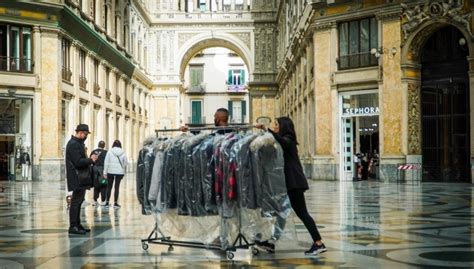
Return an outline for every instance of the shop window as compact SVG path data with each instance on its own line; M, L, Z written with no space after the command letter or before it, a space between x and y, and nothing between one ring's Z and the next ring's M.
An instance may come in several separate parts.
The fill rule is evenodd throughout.
M8 25L0 25L0 71L25 72L32 72L32 66L31 27Z
M372 48L378 48L378 30L376 18L366 18L359 20L340 23L338 27L339 39L339 52L338 65L340 70L345 69L373 66L378 64L377 58L370 52Z

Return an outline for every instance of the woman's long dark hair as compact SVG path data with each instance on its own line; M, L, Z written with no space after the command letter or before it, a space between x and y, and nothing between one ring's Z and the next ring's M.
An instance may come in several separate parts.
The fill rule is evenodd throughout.
M279 125L279 133L277 133L281 136L289 136L298 144L296 136L296 134L293 121L288 117L281 117L276 119Z
M112 147L117 147L122 148L121 142L119 140L115 140L112 145Z

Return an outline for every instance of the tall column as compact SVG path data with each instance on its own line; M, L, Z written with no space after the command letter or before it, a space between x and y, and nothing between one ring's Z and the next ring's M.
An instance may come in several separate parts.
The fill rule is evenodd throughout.
M401 30L400 11L384 14L380 14L377 18L381 24L381 32L379 36L384 37L380 45L388 50L382 54L380 59L382 68L381 73L384 83L379 85L379 103L381 107L381 113L379 117L380 145L380 179L385 181L392 180L397 178L397 164L406 161L406 152L403 147L404 143L403 138L406 126L403 119L406 118L406 111L404 102L407 92L403 91L401 69L401 57L399 57L399 50L395 55L390 52L392 48L401 48ZM409 90L417 94L416 86L415 87Z
M41 137L41 113L33 113L32 152L31 158L33 171L32 174L33 177L32 180L41 180L37 177L40 175L40 166L39 160L42 148ZM40 74L41 70L41 54L42 46L40 27L36 25L33 28L33 55L35 64L33 70L35 74ZM41 84L34 89L33 108L36 111L42 111L41 100Z
M61 150L60 120L61 112L61 91L60 87L61 83L60 74L61 74L60 65L60 39L57 30L45 28L41 28L41 69L39 73L42 79L41 84L41 132L39 135L40 143L47 146L41 147L40 160L40 180L57 180L61 179L61 162L63 158Z

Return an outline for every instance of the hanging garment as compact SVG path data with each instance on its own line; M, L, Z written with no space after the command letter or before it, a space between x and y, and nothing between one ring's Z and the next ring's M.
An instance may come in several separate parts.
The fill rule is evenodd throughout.
M236 211L237 207L237 185L235 173L236 169L237 169L235 159L232 155L232 147L241 137L241 135L234 133L226 135L223 141L220 150L219 165L222 170L221 194L222 204L222 209L223 217L229 218L233 217Z
M155 161L153 165L152 175L151 180L150 189L148 198L157 211L157 212L161 212L165 209L161 195L163 195L164 185L163 174L163 167L165 152L171 144L171 140L166 139L159 139L159 142L156 143L155 150Z
M289 212L291 208L290 205L286 187L284 171L284 166L283 151L281 147L270 133L265 133L259 136L249 145L252 153L252 160L253 174L255 182L255 188L257 200L257 204L262 210L262 216L274 216L277 214L283 214L283 212Z
M163 186L162 191L160 195L162 200L163 208L168 209L173 209L177 208L178 204L178 189L177 183L179 175L180 166L180 158L179 158L182 146L184 140L187 136L185 133L171 140L169 147L165 150L164 155L162 177L163 182Z
M236 179L238 188L237 189L237 194L239 201L241 208L257 209L257 199L255 191L255 181L253 180L251 155L250 146L251 143L258 135L254 133L250 133L245 136L234 144L232 148L232 153L235 157L236 165Z
M142 214L147 215L151 214L151 204L148 199L148 195L150 187L152 173L154 161L154 138L149 138L144 141L142 150L140 150L137 162L136 181L136 190L138 199L142 207Z
M194 180L201 182L196 184L196 185L200 184L202 189L204 207L208 215L214 215L218 214L216 198L215 185L216 173L215 175L216 161L214 154L216 147L221 143L224 138L224 135L216 135L212 134L206 139L202 142L199 148L199 156L201 169L200 170L200 176Z
M198 203L198 197L202 196L200 193L202 189L194 189L194 184L195 172L199 175L200 167L200 162L196 161L195 163L193 156L193 153L196 147L199 147L199 145L207 136L207 134L202 133L185 139L182 150L182 156L184 159L184 174L180 182L180 189L184 190L184 207L187 211L182 211L182 214L188 214L194 216L201 216L205 215L205 211L204 207L202 203Z

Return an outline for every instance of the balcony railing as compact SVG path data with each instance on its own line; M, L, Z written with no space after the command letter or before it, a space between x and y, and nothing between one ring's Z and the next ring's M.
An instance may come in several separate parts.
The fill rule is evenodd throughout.
M25 58L17 58L4 56L0 56L0 71L17 72L32 72L33 61L31 59Z
M104 90L106 91L106 99L107 101L111 101L111 94L112 94L110 90L108 89Z
M82 90L87 91L87 80L84 76L80 76L79 79L79 88Z
M100 87L98 83L94 83L93 87L94 93L94 95L99 96L100 96Z
M245 92L247 88L246 89L246 85L228 85L228 91L230 92L237 93L241 92Z
M62 80L69 82L71 82L72 73L69 67L62 67Z
M121 97L117 95L116 94L116 98L115 102L116 100L116 105L119 106L121 106Z
M205 125L206 123L206 118L204 117L188 117L188 125Z
M337 61L338 63L338 69L341 70L355 68L367 67L371 66L375 66L378 64L378 60L374 55L369 52L365 52L363 53L359 53L347 55L343 55L339 57Z

